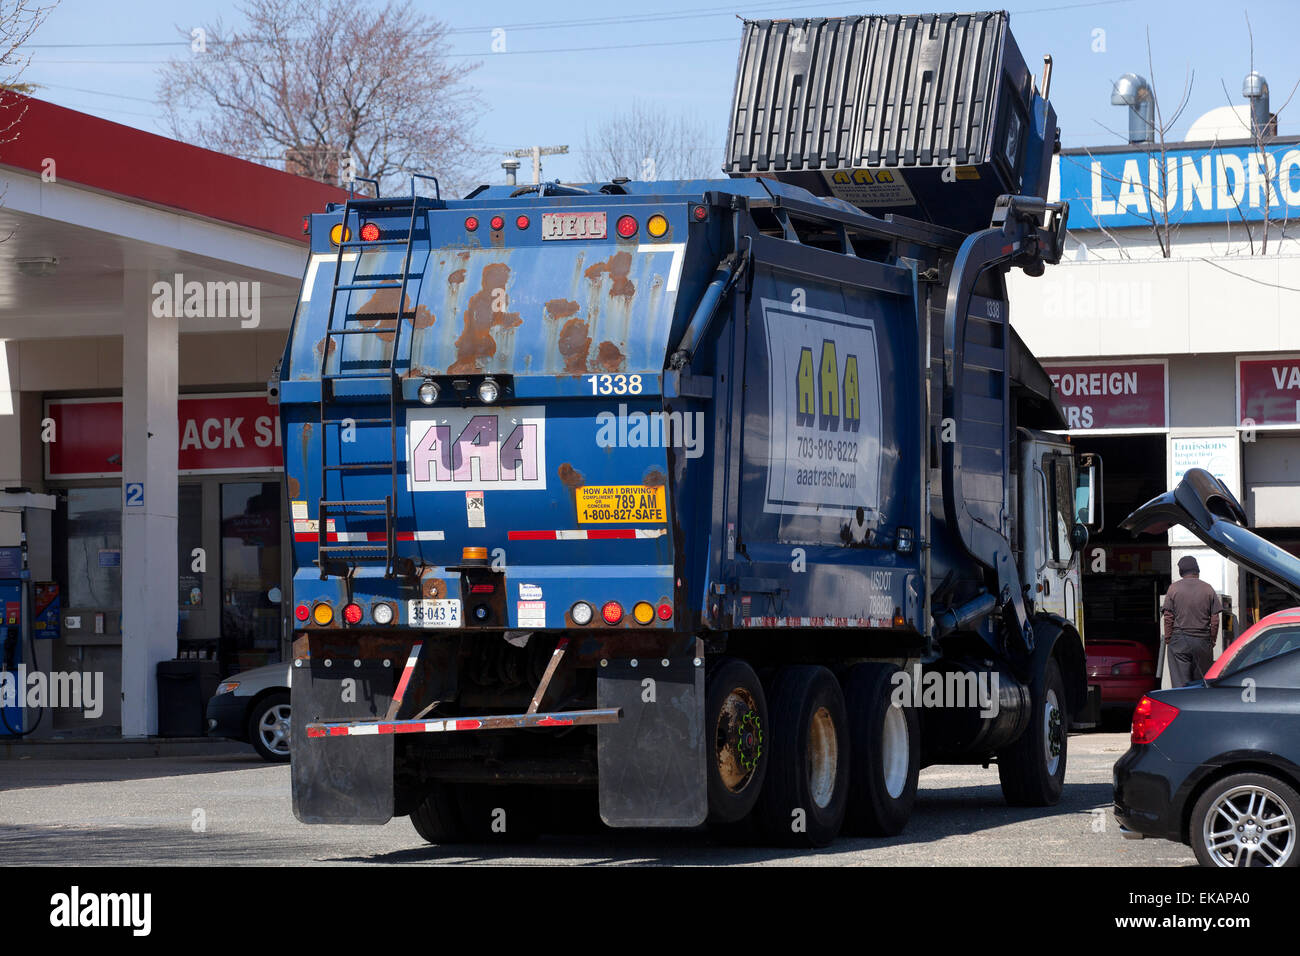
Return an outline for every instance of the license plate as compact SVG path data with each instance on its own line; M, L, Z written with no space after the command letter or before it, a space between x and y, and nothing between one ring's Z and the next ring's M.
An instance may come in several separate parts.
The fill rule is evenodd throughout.
M461 600L441 599L439 600L415 600L408 603L408 626L428 628L450 628L459 627L461 623Z
M561 213L542 213L542 240L568 240L601 239L606 238L606 212Z

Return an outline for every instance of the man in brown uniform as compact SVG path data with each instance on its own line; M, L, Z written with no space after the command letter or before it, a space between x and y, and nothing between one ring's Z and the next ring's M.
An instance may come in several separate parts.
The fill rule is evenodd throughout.
M1169 661L1172 687L1180 687L1201 680L1212 663L1214 643L1217 637L1222 606L1219 596L1212 585L1199 579L1199 565L1193 556L1184 556L1178 563L1180 579L1172 584L1166 594L1163 609L1164 639L1169 649Z

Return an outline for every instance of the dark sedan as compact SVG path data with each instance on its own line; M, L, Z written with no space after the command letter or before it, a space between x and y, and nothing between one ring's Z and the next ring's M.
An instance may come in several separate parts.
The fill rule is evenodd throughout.
M1114 767L1114 813L1126 835L1158 837L1189 844L1203 866L1298 866L1297 825L1300 809L1300 609L1271 615L1250 628L1228 649L1200 684L1149 692L1134 711L1131 747ZM1215 550L1300 598L1300 561L1246 529L1244 511L1227 488L1203 470L1192 469L1176 490L1151 501L1126 519L1123 526L1135 531L1159 532L1176 523L1185 525Z

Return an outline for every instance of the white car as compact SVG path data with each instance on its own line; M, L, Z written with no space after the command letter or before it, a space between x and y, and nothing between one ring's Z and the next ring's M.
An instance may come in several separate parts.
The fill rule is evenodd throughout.
M290 692L291 666L286 663L275 663L238 673L223 681L207 705L207 734L212 735L250 742L266 761L285 762L290 759Z

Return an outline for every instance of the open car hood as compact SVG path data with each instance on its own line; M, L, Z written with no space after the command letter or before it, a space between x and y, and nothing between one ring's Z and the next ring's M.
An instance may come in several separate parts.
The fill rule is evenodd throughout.
M1134 511L1119 526L1133 533L1162 533L1175 524L1183 525L1213 550L1280 588L1300 600L1300 560L1257 535L1246 527L1246 515L1240 503L1223 483L1203 469L1193 468L1188 470L1176 488L1151 500Z

